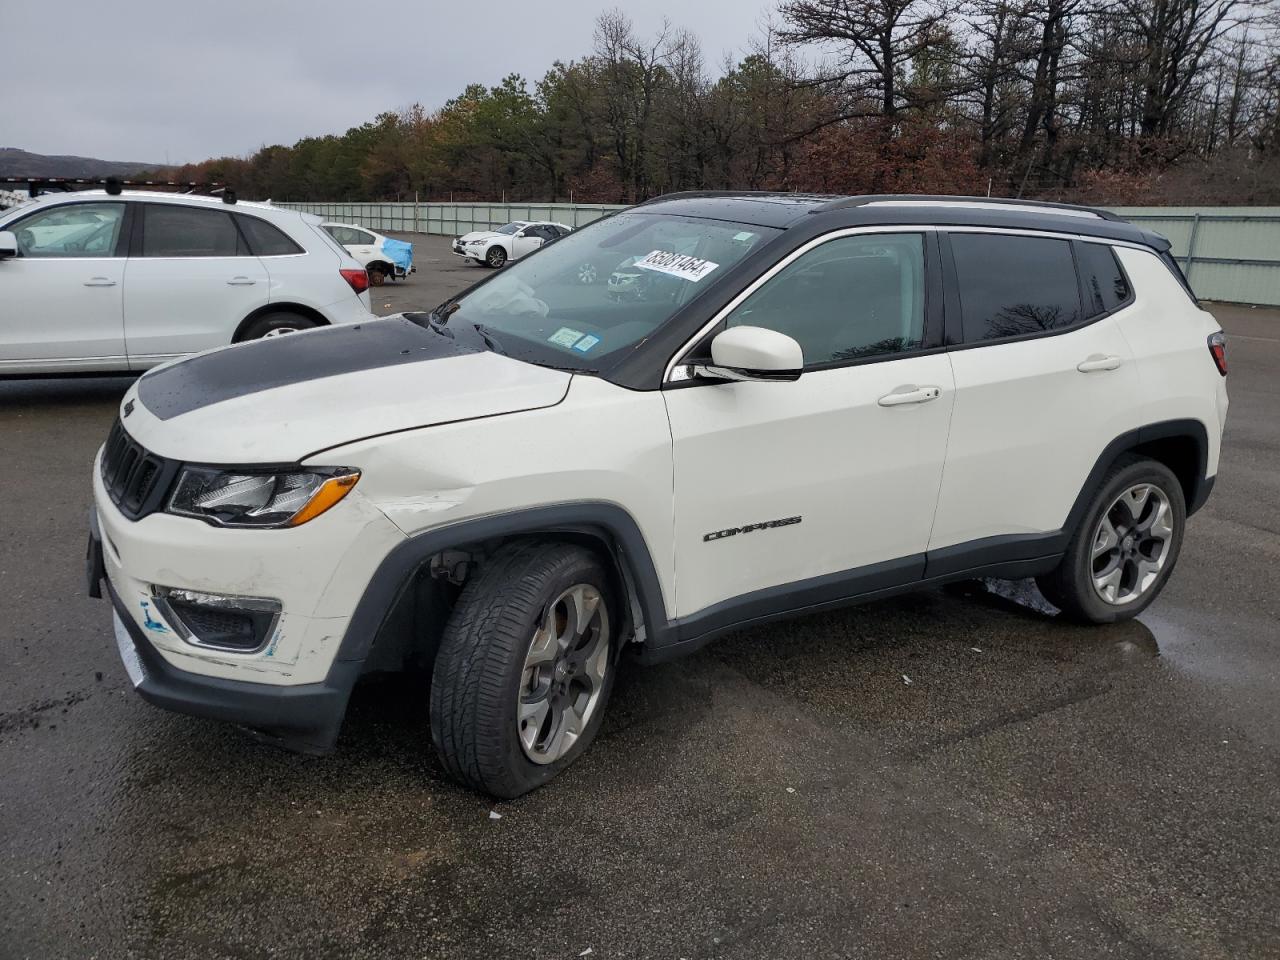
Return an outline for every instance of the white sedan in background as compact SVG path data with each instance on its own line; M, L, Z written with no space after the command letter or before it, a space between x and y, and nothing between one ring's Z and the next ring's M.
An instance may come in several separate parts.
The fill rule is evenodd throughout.
M513 221L495 230L489 231L473 231L455 239L452 245L452 252L470 262L482 263L493 268L502 267L507 261L517 259L571 232L572 228L560 223L544 221Z
M358 225L325 222L321 227L350 253L349 254L367 269L371 286L381 286L385 279L403 279L416 270L412 262L412 244L390 238Z

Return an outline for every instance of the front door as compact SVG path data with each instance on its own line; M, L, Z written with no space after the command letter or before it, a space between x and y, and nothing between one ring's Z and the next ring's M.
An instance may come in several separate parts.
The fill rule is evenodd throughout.
M144 369L168 358L228 344L243 318L269 301L269 275L257 257L251 254L227 210L184 205L149 202L136 204L141 215L141 237L136 238L126 274L124 303L126 343L131 369Z
M934 291L937 275L932 234L924 232L853 232L815 243L787 260L729 310L721 326L751 325L783 332L801 343L805 372L795 382L743 382L685 381L664 390L674 444L676 606L691 635L733 621L821 603L920 579L944 462L952 400L952 378L948 355L931 350L940 339L941 309Z
M125 204L118 202L75 202L39 209L5 226L17 238L18 256L0 262L0 373L46 373L127 369L122 310L122 296L127 238L124 234Z
M524 228L513 237L512 244L512 259L518 258L527 255L540 247L544 241L541 227L535 225Z

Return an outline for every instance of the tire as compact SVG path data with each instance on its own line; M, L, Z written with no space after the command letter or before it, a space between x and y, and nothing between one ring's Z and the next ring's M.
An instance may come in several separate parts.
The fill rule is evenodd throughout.
M503 799L515 798L547 782L571 764L588 746L598 729L611 691L617 661L617 609L609 570L595 554L572 544L529 540L501 548L464 587L443 634L432 674L430 709L432 737L439 756L450 776L464 785ZM585 620L588 629L576 633L578 621ZM572 611L587 610L585 618Z
M495 245L489 248L485 254L484 261L487 266L496 269L500 268L506 263L508 258L505 250L501 246Z
M284 311L277 311L264 314L250 323L237 342L259 339L265 337L273 337L314 328L319 325L315 321L296 313Z
M367 269L370 286L376 287L383 285L386 279L386 274L380 266L372 266Z
M1186 519L1185 497L1179 480L1166 466L1154 460L1126 457L1113 466L1101 482L1072 537L1057 569L1036 579L1042 593L1069 618L1082 622L1100 624L1132 618L1146 608L1160 593L1176 565L1184 534Z

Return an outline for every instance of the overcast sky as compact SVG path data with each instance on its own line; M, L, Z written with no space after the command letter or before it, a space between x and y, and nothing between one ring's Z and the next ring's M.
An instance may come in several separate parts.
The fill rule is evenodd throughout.
M175 0L104 3L99 0L4 0L0 5L0 47L7 80L0 98L0 144L46 154L73 154L111 160L179 163L226 155L245 155L268 143L290 144L303 136L342 132L382 112L419 102L434 110L472 81L491 85L514 71L535 82L556 59L570 60L590 53L595 16L617 4L568 0L394 0L382 3L329 0L215 0L198 4ZM657 30L664 16L700 36L709 69L717 70L725 53L740 57L777 0L652 0L622 5L641 34Z

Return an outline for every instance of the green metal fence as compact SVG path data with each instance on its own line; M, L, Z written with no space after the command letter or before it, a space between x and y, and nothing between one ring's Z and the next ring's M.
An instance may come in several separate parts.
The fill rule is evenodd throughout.
M365 226L371 230L414 232L441 235L456 235L472 231L493 229L515 220L533 220L558 222L576 228L624 207L615 205L583 204L533 204L369 203L279 203L275 205L312 213L331 221Z
M1204 299L1280 306L1280 207L1115 207L1113 211L1132 222L1168 237L1194 291ZM624 207L598 204L294 203L279 205L314 213L336 222L359 224L375 230L451 235L497 227L512 220L551 220L576 228Z
M1280 305L1280 207L1117 207L1112 210L1127 220L1168 237L1172 243L1172 253L1182 266L1193 289L1203 299L1257 304Z

